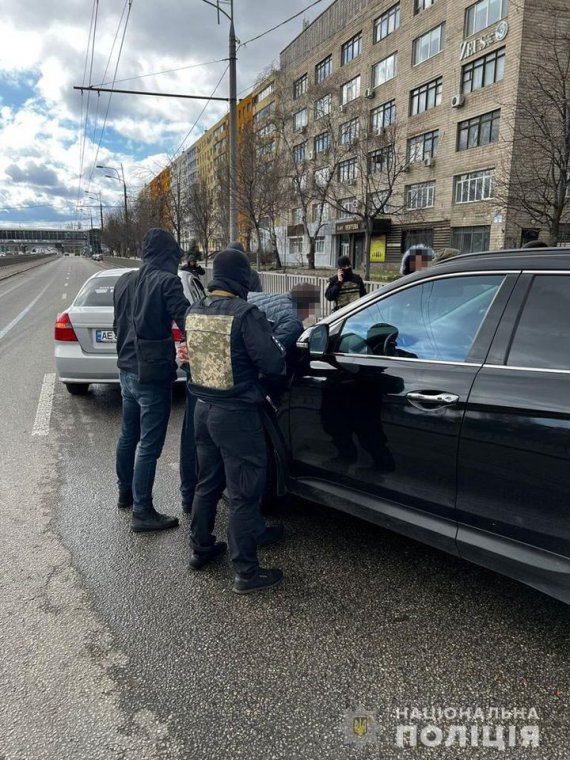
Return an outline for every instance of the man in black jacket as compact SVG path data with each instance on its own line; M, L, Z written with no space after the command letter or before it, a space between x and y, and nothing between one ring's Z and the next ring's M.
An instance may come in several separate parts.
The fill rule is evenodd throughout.
M172 321L184 331L184 316L189 304L184 294L181 281L177 274L180 250L173 236L165 230L154 228L148 231L143 241L143 264L141 268L125 274L117 282L114 292L114 327L117 337L117 347L122 399L122 428L117 447L116 463L119 491L118 507L133 507L132 530L136 532L168 529L178 526L178 519L161 514L154 509L152 495L156 468L165 440L171 406L171 386L176 377L175 345L172 335Z
M335 311L365 295L366 289L361 277L353 272L349 256L341 256L338 261L338 267L337 274L329 279L329 283L325 292L325 298L335 303Z
M283 578L281 570L260 568L257 560L260 520L259 507L264 488L267 462L266 446L260 412L265 394L259 382L259 375L280 376L285 372L285 351L273 335L267 319L257 307L247 302L251 271L247 258L241 251L229 249L218 254L214 260L214 277L209 286L210 295L188 310L185 325L188 353L192 376L189 388L198 398L195 416L195 428L199 478L192 507L190 568L198 570L226 551L226 544L215 540L213 532L218 502L226 486L229 496L229 539L231 559L235 569L234 591L239 594L255 592L278 584Z

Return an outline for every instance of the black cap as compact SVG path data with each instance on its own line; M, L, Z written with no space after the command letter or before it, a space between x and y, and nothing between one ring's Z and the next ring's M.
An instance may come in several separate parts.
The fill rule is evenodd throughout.
M337 263L339 268L346 267L350 267L352 266L351 261L349 256L345 255L339 258Z

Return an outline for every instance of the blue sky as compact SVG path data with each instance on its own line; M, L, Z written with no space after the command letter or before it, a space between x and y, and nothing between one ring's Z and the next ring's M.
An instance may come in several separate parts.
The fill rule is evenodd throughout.
M116 66L116 88L211 95L227 65L228 25L223 21L218 27L215 10L198 0L175 3L170 0L132 0L129 20L125 26L127 0L60 0L55 4L39 0L28 0L24 3L0 0L0 222L0 226L64 226L70 223L90 224L90 214L98 216L84 192L100 193L104 206L114 207L122 202L122 185L95 168L96 163L118 168L123 164L129 194L135 196L139 189L164 167L183 143L186 148L226 111L225 103L210 103L199 120L205 102L124 95L80 94L73 85L111 83ZM236 34L243 43L307 7L312 0L235 0ZM258 75L278 58L279 51L301 30L303 15L280 29L240 49L238 56L238 89L244 94L254 83ZM303 14L312 21L331 1L324 0ZM216 94L227 97L227 73ZM120 57L117 52L124 32L124 40ZM197 129L187 135L197 119Z

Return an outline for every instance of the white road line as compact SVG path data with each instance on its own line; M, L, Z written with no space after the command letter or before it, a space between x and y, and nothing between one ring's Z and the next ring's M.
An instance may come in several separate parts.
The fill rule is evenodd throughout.
M50 431L50 421L52 411L56 376L55 373L49 373L44 375L42 386L40 393L35 420L32 432L32 436L47 436Z
M67 298L67 294L65 292L62 296L62 300L65 300Z
M53 283L49 283L31 303L21 312L4 328L0 332L0 340L5 337L12 328L31 310L44 294Z

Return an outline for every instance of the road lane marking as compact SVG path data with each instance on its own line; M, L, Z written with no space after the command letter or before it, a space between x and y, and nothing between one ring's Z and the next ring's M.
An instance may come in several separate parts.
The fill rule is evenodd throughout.
M50 423L53 404L56 377L55 373L49 373L44 375L42 386L40 393L36 415L34 425L32 431L32 436L47 436L50 431Z
M5 337L8 333L23 317L27 315L48 289L52 283L49 283L31 303L21 312L4 328L0 332L0 340Z
M65 292L62 296L62 300L65 300L67 298L67 294Z

